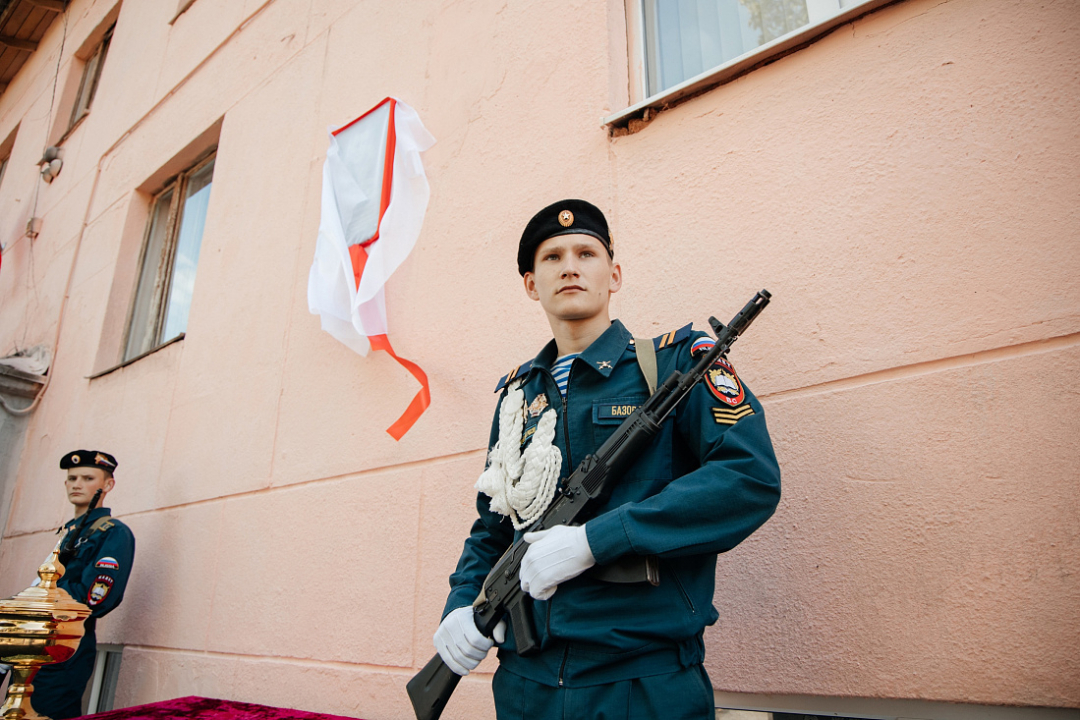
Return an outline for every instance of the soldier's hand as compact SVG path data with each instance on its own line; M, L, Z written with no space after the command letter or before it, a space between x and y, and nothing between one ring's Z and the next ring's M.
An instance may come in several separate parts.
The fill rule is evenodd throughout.
M546 600L554 594L559 584L579 575L597 563L588 542L585 526L571 526L560 525L543 531L526 533L523 538L530 545L522 560L519 574L522 590L538 600Z
M494 639L484 636L475 625L473 607L467 606L452 611L444 618L434 636L434 644L441 658L454 673L464 676L477 667L493 645L505 641L506 621L500 621L493 631Z

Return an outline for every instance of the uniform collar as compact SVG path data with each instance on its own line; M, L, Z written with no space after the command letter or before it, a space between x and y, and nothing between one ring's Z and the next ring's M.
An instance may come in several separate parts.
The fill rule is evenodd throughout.
M111 515L110 509L105 507L98 507L89 512L88 524L91 524L102 517L106 517ZM74 518L65 523L65 527L72 526L82 518Z
M605 377L609 376L629 344L632 335L619 320L615 319L611 323L608 329L587 348L579 354L578 359L585 364ZM533 362L533 366L549 369L557 356L557 344L552 339L537 356Z

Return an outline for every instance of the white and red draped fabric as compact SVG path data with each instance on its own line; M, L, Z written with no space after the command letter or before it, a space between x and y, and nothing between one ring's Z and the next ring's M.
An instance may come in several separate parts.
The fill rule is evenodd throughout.
M310 313L320 315L322 328L353 351L365 356L370 348L387 352L422 384L419 391L401 417L386 431L399 441L431 403L427 376L418 365L397 355L389 342L384 289L388 280L414 247L421 229L430 193L420 154L435 143L411 106L389 97L353 121L330 132L330 144L324 166L320 225L313 264L309 274L308 297Z

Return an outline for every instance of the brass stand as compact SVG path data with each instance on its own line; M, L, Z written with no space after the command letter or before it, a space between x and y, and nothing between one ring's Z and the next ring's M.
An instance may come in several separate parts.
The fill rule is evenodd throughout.
M0 716L5 720L51 720L46 716L37 713L32 707L29 699L33 692L32 677L37 674L39 667L33 666L13 666L11 672L12 677L8 687L7 698L1 710Z
M89 607L72 599L68 593L55 584L65 571L55 551L39 569L40 584L0 602L0 662L12 665L12 676L6 699L0 710L1 720L49 720L33 710L30 701L33 691L32 680L42 666L67 660L74 654L84 633L83 623L90 614Z

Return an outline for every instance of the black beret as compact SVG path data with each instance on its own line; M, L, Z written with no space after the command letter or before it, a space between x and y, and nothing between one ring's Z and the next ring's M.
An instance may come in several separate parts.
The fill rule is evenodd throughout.
M114 456L106 452L91 450L78 450L67 453L60 459L60 469L68 469L78 467L94 467L102 469L110 473L114 472L117 466L117 462Z
M539 211L528 223L521 237L518 253L518 269L522 276L533 270L536 250L542 242L552 237L569 234L583 234L595 237L603 243L613 259L613 244L607 222L602 212L597 207L586 201L578 199L566 199L552 204Z

